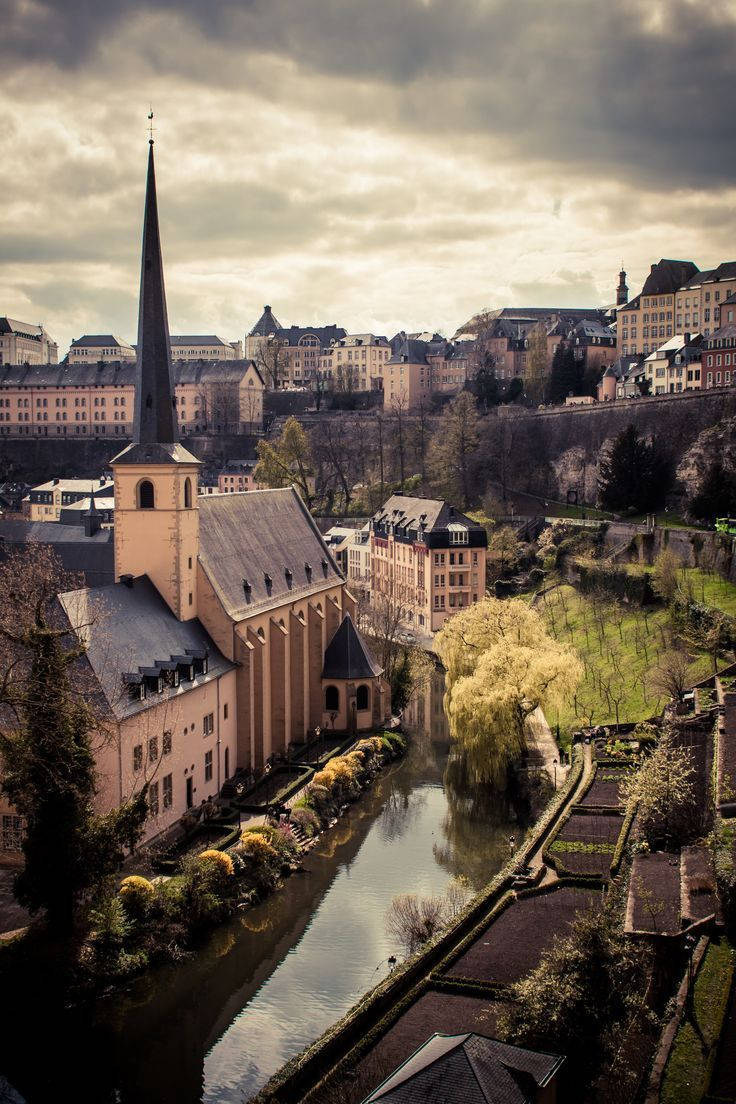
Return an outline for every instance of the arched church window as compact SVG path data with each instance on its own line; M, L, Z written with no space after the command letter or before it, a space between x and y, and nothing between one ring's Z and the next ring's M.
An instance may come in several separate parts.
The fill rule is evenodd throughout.
M337 686L330 685L325 688L325 711L339 711L339 690Z
M184 491L184 508L191 508L192 502L192 489L190 477L185 478Z
M138 507L141 509L154 509L154 488L153 483L149 480L143 480L139 483L138 490Z
M356 709L359 711L364 711L369 709L369 688L366 684L362 684L357 687L356 694Z

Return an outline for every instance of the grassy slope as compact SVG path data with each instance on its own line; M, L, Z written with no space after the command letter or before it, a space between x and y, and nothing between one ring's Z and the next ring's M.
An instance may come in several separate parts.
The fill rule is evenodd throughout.
M709 1048L719 1036L726 1007L734 963L734 951L725 940L710 946L696 978L694 993L695 1018ZM691 1023L683 1021L676 1036L666 1069L660 1100L665 1104L698 1104L705 1089L708 1058L704 1055L700 1040Z
M648 674L657 663L659 655L670 645L668 615L663 608L655 608L648 612L646 625L642 609L624 606L620 626L611 616L606 617L602 642L599 636L591 601L566 584L543 599L538 608L552 630L553 621L558 639L572 644L586 663L586 677L579 690L577 704L574 700L560 713L559 722L563 744L571 729L591 719L582 706L591 707L593 724L613 723L616 719L614 704L609 705L596 679L600 673L604 683L609 679L622 680L625 692L619 706L619 721L640 721L659 712L665 700L656 697L648 686ZM736 586L718 577L693 569L683 575L691 585L694 597L736 616ZM710 674L710 663L707 657L698 655L691 667L692 682ZM547 718L553 727L557 722L557 715ZM646 633L646 650L640 640ZM637 620L640 628L638 643L636 635Z

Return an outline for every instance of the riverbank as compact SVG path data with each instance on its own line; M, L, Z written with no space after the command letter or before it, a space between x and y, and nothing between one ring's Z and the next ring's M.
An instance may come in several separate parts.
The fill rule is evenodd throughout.
M285 1066L253 1099L253 1104L292 1104L305 1098L317 1102L325 1086L326 1074L350 1084L356 1067L371 1048L409 1008L425 997L437 998L433 980L440 964L451 955L470 933L491 921L504 896L511 891L518 872L540 856L547 841L555 832L563 815L589 782L592 769L590 747L577 747L567 783L553 797L545 811L528 833L521 846L493 879L469 904L450 927L438 935L417 955L398 968L382 983L369 993L311 1047ZM428 1032L445 1029L430 1026ZM421 1018L426 1027L426 1015Z
M368 789L387 764L406 753L406 740L397 733L387 732L358 740L346 754L331 757L297 798L279 825L248 823L238 838L238 828L224 836L231 843L226 847L182 854L170 875L151 880L141 874L129 873L118 887L106 886L91 906L84 925L64 944L48 935L42 921L22 930L0 945L0 979L9 984L22 982L32 988L37 956L46 960L45 942L50 942L60 962L53 979L65 1002L83 1002L124 985L145 971L180 961L196 951L206 937L239 910L248 910L274 892L285 878L301 868L301 856L319 836L335 826L343 814Z
M388 958L400 951L385 929L385 913L395 895L406 891L409 870L412 888L425 897L444 894L451 879L462 876L474 890L480 890L508 859L510 833L521 839L529 821L528 811L448 769L448 756L453 759L443 714L427 710L423 724L411 725L407 755L391 763L304 858L302 866L276 893L219 926L189 959L144 973L106 998L71 1009L51 1008L49 999L20 988L13 1016L0 1041L0 1066L29 1103L45 1102L62 1083L73 1083L79 1104L97 1104L103 1099L125 1104L238 1104L261 1088L276 1071L346 1013L374 983L389 972ZM54 1030L44 1042L45 1061L38 1064L34 1056L39 1009L53 1013Z

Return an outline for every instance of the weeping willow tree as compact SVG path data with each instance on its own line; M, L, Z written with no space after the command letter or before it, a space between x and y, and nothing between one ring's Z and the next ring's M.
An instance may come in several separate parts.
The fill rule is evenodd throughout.
M487 598L452 616L437 636L436 649L446 669L445 703L452 737L465 752L470 767L478 778L498 784L503 783L509 765L521 757L525 749L525 724L527 718L538 706L547 711L563 705L573 693L583 674L582 664L573 648L555 640L548 634L540 616L522 601Z

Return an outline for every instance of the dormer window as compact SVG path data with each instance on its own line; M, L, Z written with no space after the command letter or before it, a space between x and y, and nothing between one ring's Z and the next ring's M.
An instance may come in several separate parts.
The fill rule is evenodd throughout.
M291 589L293 581L293 577L292 572L288 567L285 567L284 570L285 579L288 587Z
M246 601L250 602L252 593L252 587L250 583L247 578L243 578L243 589Z
M266 589L268 596L270 596L272 591L273 582L272 578L269 573L264 572L264 581Z
M327 560L324 557L321 561L321 564L324 576L327 577L329 564Z
M312 574L312 568L309 562L305 562L304 564L305 574L308 582L311 582Z

